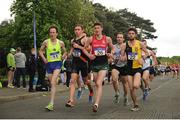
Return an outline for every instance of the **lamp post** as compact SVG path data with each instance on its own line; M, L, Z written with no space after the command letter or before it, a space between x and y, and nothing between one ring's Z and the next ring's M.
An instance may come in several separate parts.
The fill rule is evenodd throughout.
M36 12L35 14L36 7L39 2L38 0L35 0L34 5L33 19L33 26L34 38L34 42L35 56L35 61L37 58L37 44L35 43L37 43L36 30L36 14L35 16Z
M37 42L36 35L36 21L35 10L33 13L33 25L34 39L34 43L35 55L35 59L37 59L37 49L36 40Z

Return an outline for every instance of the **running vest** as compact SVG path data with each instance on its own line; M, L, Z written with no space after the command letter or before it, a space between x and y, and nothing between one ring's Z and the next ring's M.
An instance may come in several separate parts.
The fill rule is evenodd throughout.
M148 57L144 59L144 61L142 69L146 69L146 68L150 67L151 63L151 60L149 55ZM149 54L150 54L150 50L147 50ZM142 55L144 55L143 53Z
M77 48L74 48L72 55L73 55L73 60L74 62L78 62L82 61L83 62L87 62L88 58L81 49ZM76 40L75 38L73 41L71 41L83 47L85 46L81 43L81 40L86 36L82 36L82 37Z
M97 38L96 40L95 34L92 39L92 54L93 54L97 57L91 62L95 65L102 65L108 63L108 59L106 55L107 51L107 42L105 34L104 36L103 34L102 39L98 40Z
M121 49L119 45L117 44L114 45L115 49L115 52L113 56L114 60L114 64L118 67L122 67L126 65L128 63L126 62L127 61L123 62L119 60L120 58L121 53Z
M131 47L129 45L127 41L126 44L126 48L125 52L126 50L127 59L127 63L128 67L133 68L131 69L138 68L142 68L142 65L140 64L138 60L142 58L142 53L140 41L136 40L135 41L135 45Z
M48 62L52 62L61 61L61 53L60 40L57 39L57 41L55 45L53 45L50 39L48 39L48 43L46 51L47 55L47 60Z

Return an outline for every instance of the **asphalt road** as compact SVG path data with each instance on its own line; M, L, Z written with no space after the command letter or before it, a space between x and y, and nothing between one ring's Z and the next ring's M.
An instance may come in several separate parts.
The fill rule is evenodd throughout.
M101 102L97 113L92 113L92 105L88 103L88 92L84 91L82 98L78 101L76 101L75 107L71 108L65 108L65 104L68 99L69 95L69 91L57 94L55 101L55 111L51 112L47 112L44 108L49 101L49 96L42 96L21 100L11 101L13 102L0 103L0 118L3 119L24 119L22 118L31 119L35 118L38 119L94 119L176 119L174 118L180 119L180 80L176 80L169 77L161 78L163 77L157 77L151 84L152 89L146 101L142 101L142 91L138 89L137 93L141 110L137 112L130 111L132 104L128 106L123 106L123 93L121 90L121 99L119 105L113 102L114 93L112 85L105 85L103 88L103 94ZM129 98L129 102L132 103L130 97Z

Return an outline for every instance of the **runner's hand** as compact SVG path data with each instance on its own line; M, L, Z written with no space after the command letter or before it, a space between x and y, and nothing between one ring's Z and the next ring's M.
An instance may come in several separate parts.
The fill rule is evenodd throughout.
M46 58L45 60L43 60L46 65L48 62Z
M66 59L66 55L63 55L62 58L63 60Z
M73 43L73 47L76 48L82 49L82 47L75 43Z
M92 61L93 60L96 58L95 55L91 54L90 53L89 57Z
M67 58L71 58L71 54L69 54L68 53Z
M113 58L113 55L110 53L106 53L107 57L112 58Z

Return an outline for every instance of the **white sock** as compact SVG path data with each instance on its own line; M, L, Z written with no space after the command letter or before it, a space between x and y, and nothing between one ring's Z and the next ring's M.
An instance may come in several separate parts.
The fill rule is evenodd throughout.
M52 100L51 99L50 104L54 105L54 101Z
M95 103L94 105L96 105L98 109L98 105L98 104Z
M77 89L79 90L77 91L81 91L81 87Z
M116 93L116 95L119 95L120 94L117 90Z

